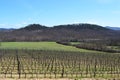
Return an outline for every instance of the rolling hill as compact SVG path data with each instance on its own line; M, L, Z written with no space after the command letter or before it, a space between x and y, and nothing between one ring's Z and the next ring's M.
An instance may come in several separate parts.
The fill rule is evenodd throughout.
M114 30L120 30L120 27L113 27L107 26L106 28Z
M119 38L120 33L117 31L112 30L98 25L90 24L75 24L59 25L51 27L43 26L39 24L31 24L27 26L19 29L8 32L0 32L0 37L1 41L75 41L88 40L109 39L114 39Z
M30 31L43 29L49 28L48 27L38 24L31 24L27 26L19 29L17 30L26 30Z
M16 29L13 28L0 28L0 31L12 31Z

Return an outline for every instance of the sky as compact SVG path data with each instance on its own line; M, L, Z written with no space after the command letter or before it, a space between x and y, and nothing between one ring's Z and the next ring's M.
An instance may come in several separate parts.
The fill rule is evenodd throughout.
M70 24L87 23L93 24L97 24L103 26L120 27L120 0L0 0L0 28L18 28L26 26L29 24L38 24L45 25L50 27L55 25Z

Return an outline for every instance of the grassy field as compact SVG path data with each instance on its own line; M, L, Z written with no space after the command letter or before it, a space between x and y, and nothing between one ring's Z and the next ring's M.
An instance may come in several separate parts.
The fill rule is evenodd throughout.
M67 46L59 44L58 44L55 42L1 42L0 49L30 49L43 50L49 50L62 51L73 51L86 52L97 52L99 51L95 51L83 49L79 49L75 47L71 46Z

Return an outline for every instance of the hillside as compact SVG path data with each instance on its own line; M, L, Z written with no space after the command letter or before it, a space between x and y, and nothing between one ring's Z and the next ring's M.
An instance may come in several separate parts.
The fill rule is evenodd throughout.
M107 26L106 28L114 30L120 30L120 27L113 27Z
M6 32L16 30L13 28L0 28L0 31L2 31Z
M30 31L43 29L49 28L48 27L38 24L31 24L27 26L19 29L17 30L26 30Z
M85 39L86 40L104 39L114 39L119 38L119 35L120 33L116 31L109 29L106 28L98 25L88 24L73 24L61 25L50 27L43 26L38 24L31 24L27 26L10 32L2 32L0 33L0 37L1 41L80 41Z
M61 25L55 26L52 28L59 29L66 29L79 30L87 29L94 30L111 30L104 27L98 25L90 24L70 24L72 25L69 24L67 25Z

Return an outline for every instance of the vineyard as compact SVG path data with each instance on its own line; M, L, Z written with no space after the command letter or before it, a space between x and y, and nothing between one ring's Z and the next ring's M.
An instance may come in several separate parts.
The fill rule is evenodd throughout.
M39 78L120 78L120 54L104 53L101 54L97 53L78 52L72 51L63 51L45 50L37 50L19 49L0 49L0 78Z

